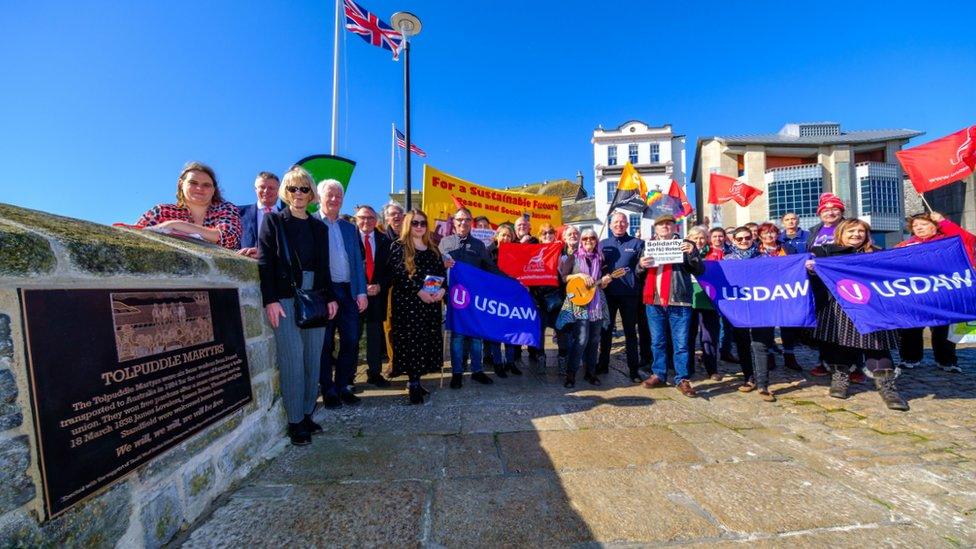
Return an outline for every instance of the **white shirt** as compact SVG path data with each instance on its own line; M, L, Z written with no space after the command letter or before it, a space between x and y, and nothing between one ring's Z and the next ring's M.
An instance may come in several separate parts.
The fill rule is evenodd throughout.
M257 204L257 226L256 224L258 234L260 234L260 230L262 226L264 218L266 214L265 209L266 206L259 202ZM273 206L271 206L272 210L273 212Z

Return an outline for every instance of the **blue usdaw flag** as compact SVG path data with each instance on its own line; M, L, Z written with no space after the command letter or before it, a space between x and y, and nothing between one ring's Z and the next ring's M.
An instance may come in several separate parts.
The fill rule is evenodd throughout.
M447 329L459 334L518 345L541 347L540 326L540 316L536 306L527 289L519 282L511 278L490 273L457 261L450 271L450 286L448 290Z
M765 327L813 327L816 323L814 299L805 265L811 254L797 254L787 256L758 258L743 260L704 261L706 271L696 279L721 313L737 328Z
M976 319L976 288L973 271L959 236L932 242L872 253L840 256L816 259L814 269L861 334L880 330L944 325Z

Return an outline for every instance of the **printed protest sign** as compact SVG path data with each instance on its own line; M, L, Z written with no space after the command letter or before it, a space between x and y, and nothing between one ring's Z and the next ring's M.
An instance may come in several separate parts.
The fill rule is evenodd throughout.
M683 240L679 239L670 239L668 240L650 240L645 242L644 252L644 256L653 258L655 265L675 264L683 262L683 253L680 248Z

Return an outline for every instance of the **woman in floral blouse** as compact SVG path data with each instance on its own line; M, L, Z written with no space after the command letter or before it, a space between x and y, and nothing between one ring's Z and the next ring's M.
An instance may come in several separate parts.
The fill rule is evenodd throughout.
M205 241L218 244L224 248L237 249L242 230L237 207L222 199L213 169L201 162L190 162L183 169L178 180L176 198L176 204L159 204L144 213L136 223L137 227L176 232L191 235L198 235Z

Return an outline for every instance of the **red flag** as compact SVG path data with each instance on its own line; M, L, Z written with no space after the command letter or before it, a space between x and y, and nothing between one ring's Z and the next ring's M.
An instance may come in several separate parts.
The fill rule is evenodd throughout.
M895 153L916 190L921 193L949 184L964 178L976 170L976 125L974 125L934 141Z
M452 200L454 204L457 209L461 209L465 207L463 201L459 198L453 195L451 195Z
M558 242L547 244L502 243L499 248L498 266L501 271L517 279L526 286L558 286L557 266L563 245Z
M730 191L731 187L736 183L736 179L715 173L709 174L709 190L708 203L716 205L725 203L732 199Z
M679 200L680 202L680 211L676 211L676 220L679 221L689 216L694 210L694 209L688 200L686 194L676 181L672 179L670 187L668 191L668 195Z
M743 207L747 206L757 197L764 192L743 182L737 180L731 187L729 191L732 199L739 205Z

